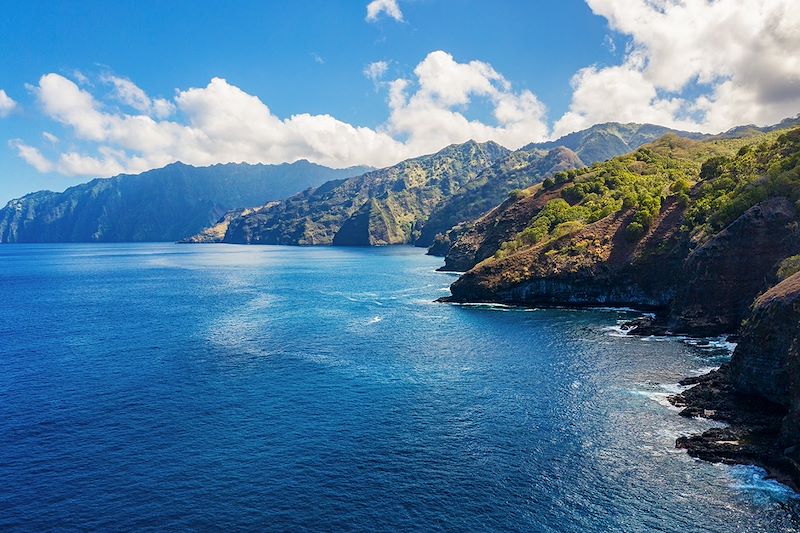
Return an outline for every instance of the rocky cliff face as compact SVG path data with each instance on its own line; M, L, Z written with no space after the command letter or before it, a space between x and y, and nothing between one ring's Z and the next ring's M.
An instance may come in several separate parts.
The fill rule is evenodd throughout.
M0 212L0 242L9 242L174 241L198 232L232 209L284 198L310 185L316 185L334 177L342 177L361 172L364 168L332 169L304 161L291 164L269 165L229 164L198 167L177 163L137 175L123 175L106 179L98 179L68 189L62 193L38 192L10 202Z
M707 336L735 332L756 296L775 282L780 261L800 252L800 220L795 203L800 196L800 184L794 186L800 142L800 129L787 133L721 145L667 138L636 153L594 166L565 181L529 189L525 197L506 202L462 231L445 259L447 269L471 268L451 286L452 301L491 301L529 305L619 305L659 309L667 319L661 330ZM700 168L710 149L717 155L724 146L736 156L716 156Z
M483 262L463 275L451 287L453 301L497 301L505 303L527 305L614 306L632 306L651 309L664 309L674 296L680 264L686 249L686 238L678 231L683 211L680 205L673 203L666 207L647 235L637 242L631 242L625 231L633 215L632 211L624 211L587 226L570 235L529 248L519 253Z
M470 141L461 145L452 145L434 154L408 160L388 168L370 172L350 179L333 181L300 193L273 207L232 220L224 242L243 243L310 245L326 244L349 245L396 244L412 243L418 238L421 227L436 207L474 179L483 170L494 162L507 156L509 151L493 142L479 143Z
M679 285L675 300L671 305L669 329L676 332L707 336L736 331L747 314L754 299L776 281L776 274L780 261L800 252L800 232L798 228L798 214L793 204L786 197L775 197L764 201L751 208L734 222L691 253L685 261L681 278L684 282Z
M743 394L759 396L777 404L800 409L800 373L794 372L798 363L798 338L800 338L800 273L792 276L768 290L758 298L753 306L752 313L742 327L740 341L731 360L730 367L732 380L737 390ZM791 396L786 394L786 390L792 390Z
M707 375L686 380L685 384L695 386L670 400L682 408L685 416L705 416L724 422L728 426L707 431L700 435L679 438L677 446L688 450L691 455L714 462L756 464L767 468L774 476L797 489L800 485L800 275L795 274L762 294L753 305L752 311L741 330L740 340L730 363Z

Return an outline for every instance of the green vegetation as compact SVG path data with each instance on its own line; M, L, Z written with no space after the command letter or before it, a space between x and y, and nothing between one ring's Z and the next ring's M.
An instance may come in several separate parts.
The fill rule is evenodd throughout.
M669 196L676 195L688 199L687 193L699 169L694 161L671 157L668 152L658 151L650 147L644 147L630 154L580 170L557 173L543 183L543 191L553 190L561 186L560 197L549 201L541 211L531 220L530 224L511 241L502 244L496 257L502 257L525 247L559 238L579 230L586 224L590 224L625 209L633 211L632 221L626 230L631 239L637 239L645 233L659 214L664 200Z
M800 271L800 255L795 255L783 260L779 266L777 274L780 279L784 280Z
M697 235L721 230L754 205L772 196L784 196L796 202L800 199L800 128L780 135L775 140L769 139L754 146L743 146L735 156L720 156L709 159L702 165L700 176L703 182L698 188L692 204L687 213L687 227Z
M646 234L660 213L666 200L671 198L687 210L683 229L699 240L724 228L751 207L769 197L785 196L800 206L800 128L795 130L774 132L745 139L719 139L697 142L668 135L629 154L579 170L560 172L545 180L538 195L558 190L559 197L549 201L514 239L503 243L494 257L501 258L524 248L552 241L580 230L583 226L620 212L630 212L631 219L624 231L629 239L636 241Z

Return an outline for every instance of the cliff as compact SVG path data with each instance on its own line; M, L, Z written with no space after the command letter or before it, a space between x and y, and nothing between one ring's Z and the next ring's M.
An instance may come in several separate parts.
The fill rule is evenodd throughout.
M61 193L45 191L31 194L9 202L0 212L0 243L30 242L71 242L174 241L196 233L215 221L229 210L284 198L308 186L316 185L335 177L344 177L363 172L364 168L332 169L304 161L289 164L273 165L221 164L203 168L177 163L136 175L122 175L105 179L98 179L69 188Z
M460 145L452 145L434 154L407 160L388 168L374 171L348 179L332 181L315 188L308 189L270 208L234 218L229 225L224 241L234 243L310 245L328 244L347 245L378 245L412 243L418 238L421 227L436 207L463 187L494 162L506 157L510 151L492 142L478 143L471 141Z
M447 269L470 268L451 286L451 301L488 301L528 305L620 305L659 310L664 321L664 330L707 336L736 331L756 296L776 281L780 261L800 252L796 202L800 197L800 184L794 185L800 142L800 129L735 140L697 142L669 136L625 156L552 179L497 207L460 234L445 259Z
M701 415L725 422L728 427L706 431L702 434L679 439L677 445L697 457L715 462L757 464L767 468L774 476L797 489L800 485L800 326L800 274L795 274L765 292L755 301L750 315L741 329L740 341L729 364L710 374L696 379L699 383L671 400L684 409L683 414L687 416Z

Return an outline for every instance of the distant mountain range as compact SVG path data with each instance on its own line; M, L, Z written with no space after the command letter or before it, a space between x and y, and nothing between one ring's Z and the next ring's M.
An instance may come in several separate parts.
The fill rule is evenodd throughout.
M702 138L707 136L653 125L607 123L598 125L551 142L531 144L513 152L493 143L467 143L450 146L434 154L407 160L391 167L307 190L280 203L232 217L222 242L304 245L366 245L411 244L428 247L438 240L441 249L441 240L453 226L473 220L502 201L515 189L522 189L541 181L554 172L577 168L628 152L667 133L673 133L689 138Z
M121 175L106 179L98 179L72 187L61 193L46 191L36 192L11 201L0 212L0 243L56 242L174 241L200 231L231 209L262 204L270 201L283 199L307 187L318 185L328 180L362 174L368 167L332 169L302 160L289 164L270 165L258 164L219 164L207 167L198 167L177 163L136 175Z
M469 224L519 190L526 188L559 171L575 169L625 154L668 133L692 140L734 138L791 126L799 121L795 118L771 127L742 126L716 136L672 130L658 125L605 123L547 142L530 144L514 152L494 143L469 142L450 146L434 154L413 158L379 171L363 167L332 169L304 161L279 165L226 164L200 168L178 163L137 175L122 175L107 179L96 179L60 193L42 191L13 200L0 210L0 242L184 241L305 245L368 245L413 244L432 248L432 252L444 254Z

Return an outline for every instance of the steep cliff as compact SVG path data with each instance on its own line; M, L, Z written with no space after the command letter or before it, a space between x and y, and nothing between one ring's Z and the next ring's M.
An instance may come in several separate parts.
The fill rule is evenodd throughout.
M628 155L570 174L557 176L494 209L461 234L446 258L447 268L472 267L451 286L452 301L493 301L531 305L627 305L660 309L668 319L667 326L671 331L705 335L736 331L754 298L775 281L780 261L800 251L796 202L800 197L798 162L800 158L800 129L735 140L696 142L669 136Z
M437 206L475 178L485 168L508 155L509 151L493 142L479 143L471 141L460 145L452 145L434 154L407 160L388 168L370 172L353 178L329 182L291 197L276 206L232 219L224 242L243 243L310 245L319 244L363 245L378 244L401 244L414 242L419 235L420 228Z
M705 416L727 423L726 427L709 430L702 434L680 438L676 444L696 457L715 462L757 464L763 466L782 481L796 488L800 487L800 274L795 274L768 290L756 300L741 330L740 341L729 364L705 376L686 380L685 384L695 386L670 400L683 409L684 416Z
M785 197L781 196L768 199L752 207L730 225L691 252L685 261L676 297L671 306L669 330L698 335L716 335L737 330L741 321L745 318L754 299L777 280L777 270L782 260L800 252L800 232L798 228L798 214L794 205Z
M306 187L319 184L331 178L344 177L363 172L364 168L332 169L304 161L290 164L270 165L229 164L198 167L177 163L136 175L123 175L106 179L96 179L84 184L72 187L61 193L42 191L11 201L0 212L0 243L24 242L155 241L173 241L192 235L215 221L230 209L263 204L268 201L282 199Z

